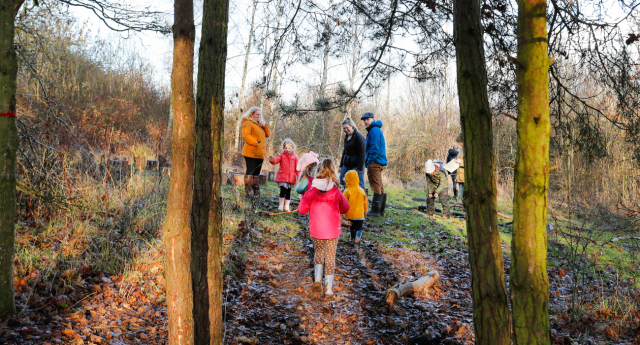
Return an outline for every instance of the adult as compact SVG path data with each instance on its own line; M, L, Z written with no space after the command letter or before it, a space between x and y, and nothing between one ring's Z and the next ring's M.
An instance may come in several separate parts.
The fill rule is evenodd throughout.
M340 163L340 172L339 179L341 186L345 187L345 175L350 170L354 170L357 172L359 180L359 186L364 189L364 169L366 152L365 149L365 138L357 129L356 124L349 118L347 118L340 123L345 134L344 146Z
M463 196L465 179L464 170L464 163L463 140L463 134L461 133L457 136L456 140L460 146L460 148L456 163L460 164L459 168L457 169L457 173L455 182L458 186L460 199L463 203Z
M259 177L264 159L266 154L266 140L270 135L269 127L265 122L260 107L255 106L250 108L242 117L241 124L242 136L245 142L242 154L244 156L246 164L246 173L244 178L245 186L245 191L247 196L259 195Z
M368 132L366 139L365 156L365 166L367 169L367 173L370 186L374 193L373 200L371 204L371 209L366 216L378 216L383 215L386 204L386 193L385 195L382 179L382 173L387 163L385 139L381 129L382 122L374 119L374 114L370 112L366 112L361 118L364 122L366 128Z
M454 160L458 158L460 146L458 144L454 144L452 148L448 150L448 154L446 159L446 163L448 163L452 160ZM457 169L455 170L449 174L452 177L453 195L454 201L458 199L458 191L456 179L457 175Z

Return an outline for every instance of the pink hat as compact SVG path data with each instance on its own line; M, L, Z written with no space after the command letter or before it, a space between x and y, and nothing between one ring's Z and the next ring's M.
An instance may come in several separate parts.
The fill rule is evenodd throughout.
M319 164L319 163L318 157L320 156L312 151L309 152L304 154L303 154L299 160L297 164L296 171L300 171L304 170L307 166L314 163Z

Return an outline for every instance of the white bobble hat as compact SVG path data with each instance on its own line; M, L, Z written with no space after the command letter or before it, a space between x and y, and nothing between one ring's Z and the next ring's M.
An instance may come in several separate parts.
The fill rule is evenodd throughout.
M435 170L435 166L432 161L433 160L428 160L425 164L425 172L428 174L430 174L434 172Z

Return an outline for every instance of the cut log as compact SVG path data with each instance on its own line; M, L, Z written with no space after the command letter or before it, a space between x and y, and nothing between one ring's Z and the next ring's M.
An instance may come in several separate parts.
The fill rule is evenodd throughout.
M246 176L242 173L233 173L232 178L232 185L237 186L244 186L244 176Z
M502 214L498 212L497 211L497 215L504 218L512 220L513 218L513 217Z
M224 167L223 170L224 173L227 174L230 172L238 171L240 169L237 167Z
M275 180L276 173L273 171L269 171L268 174L268 181L270 182L274 182Z
M395 304L399 301L402 296L411 295L417 292L425 291L432 286L435 282L439 280L440 276L437 271L430 271L427 275L422 277L415 281L407 283L401 284L397 284L389 289L387 291L385 295L385 302L388 306L390 311L393 311Z
M143 171L146 166L147 162L147 158L145 157L134 157L134 161L136 166L139 170L141 172Z
M267 179L267 175L265 174L260 174L258 177L259 185L266 185Z

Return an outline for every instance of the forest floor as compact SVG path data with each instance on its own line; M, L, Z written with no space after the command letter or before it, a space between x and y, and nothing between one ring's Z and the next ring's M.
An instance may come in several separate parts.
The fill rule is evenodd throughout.
M265 214L277 212L276 185L270 184L252 206L241 195L241 190L224 186L225 268L224 296L225 314L225 344L474 344L470 282L464 219L427 218L417 210L396 209L388 206L416 206L422 203L404 197L424 197L422 192L390 188L386 216L367 219L363 243L358 247L347 246L348 231L343 230L336 257L335 297L329 299L311 292L313 269L313 246L308 231L306 215L294 214L269 217ZM0 324L0 344L166 344L167 334L163 251L160 229L148 230L161 224L162 207L151 213L166 190L159 181L156 189L146 186L144 194L129 187L125 205L136 205L135 211L123 211L128 223L120 223L109 210L92 214L73 214L78 220L43 224L26 221L17 229L16 298L19 316ZM566 244L556 240L549 248L550 312L553 342L563 344L638 344L640 337L638 306L637 265L623 260L607 262L597 276L573 275L566 258ZM434 270L440 273L440 281L422 294L403 297L392 311L384 302L385 291L395 284L413 281ZM510 258L510 231L508 227L500 227L508 283ZM597 247L588 252L603 262L617 250ZM580 308L575 308L576 284L582 294L592 298L579 300ZM591 283L584 287L577 285L577 277L588 279ZM510 205L500 204L501 213L510 214ZM111 257L124 257L127 261L112 263ZM72 248L79 250L74 254L65 253Z

